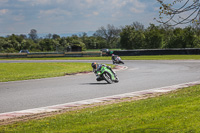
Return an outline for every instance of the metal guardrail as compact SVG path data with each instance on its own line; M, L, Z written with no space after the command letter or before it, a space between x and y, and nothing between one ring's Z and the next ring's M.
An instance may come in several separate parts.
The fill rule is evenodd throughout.
M0 53L0 58L38 58L53 57L98 57L102 56L102 52L66 52L54 53L50 53L46 52L48 53Z
M200 48L189 48L183 49L185 48L180 49L176 48L178 49L145 49L131 50L127 50L111 51L108 53L103 52L99 51L91 52L56 52L34 53L0 53L0 58L37 58L54 57L95 57L106 56L110 56L112 53L121 56L131 56L148 55L200 55Z
M113 51L113 55L114 54L121 56L133 56L148 55L200 55L200 48L179 48L175 49L145 49L131 50L127 50Z
M26 58L27 57L27 53L0 53L0 58Z

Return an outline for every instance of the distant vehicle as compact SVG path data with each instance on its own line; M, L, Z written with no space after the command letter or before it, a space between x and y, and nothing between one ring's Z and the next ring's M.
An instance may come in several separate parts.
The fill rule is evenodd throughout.
M29 51L27 50L20 50L19 54L20 53L29 53Z
M99 51L102 51L102 55L104 56L108 56L110 51L109 49L105 48L104 48Z
M106 48L104 48L99 51L105 52L109 52L110 50Z

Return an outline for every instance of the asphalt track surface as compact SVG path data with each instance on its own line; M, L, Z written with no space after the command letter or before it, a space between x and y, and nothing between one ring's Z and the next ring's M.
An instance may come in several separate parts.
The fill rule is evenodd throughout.
M150 89L168 86L185 83L196 81L200 80L200 60L188 60L184 61L176 60L157 61L149 60L141 61L123 61L126 63L122 66L127 66L127 69L116 72L120 80L119 83L111 84L107 84L105 81L97 82L93 73L76 75L42 79L30 80L19 81L5 82L0 82L0 113L24 110L29 109L49 106L90 99L121 94ZM58 60L34 61L36 60L30 61L27 60L23 61L5 61L1 60L0 63L25 62L87 62L91 63L93 61L70 61ZM96 62L108 64L112 61L96 61Z

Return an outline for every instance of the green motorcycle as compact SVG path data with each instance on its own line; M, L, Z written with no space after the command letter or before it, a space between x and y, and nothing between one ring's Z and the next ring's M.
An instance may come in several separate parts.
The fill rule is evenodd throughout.
M115 83L119 82L119 79L115 73L116 72L113 72L111 68L108 66L109 67L105 66L102 66L100 71L97 72L97 75L101 78L99 79L105 80L108 84L112 84L114 81Z

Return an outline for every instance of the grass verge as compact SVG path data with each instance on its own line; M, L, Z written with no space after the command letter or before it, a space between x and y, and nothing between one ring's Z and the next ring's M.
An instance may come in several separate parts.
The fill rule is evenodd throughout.
M0 63L0 82L14 81L21 80L36 79L52 77L64 76L68 74L71 74L83 72L92 72L91 63ZM113 65L109 65L113 68L115 66Z
M200 121L200 105L200 85L181 89L171 93L157 97L145 99L144 100L124 102L115 104L83 109L74 111L70 111L63 114L54 116L39 120L32 120L25 122L18 122L14 124L4 126L0 126L0 132L100 132L163 132L200 132L200 127L199 129Z
M65 76L63 75L69 74L81 72L92 71L90 63L1 63L0 68L0 82L3 82L20 80L35 79L52 77Z

